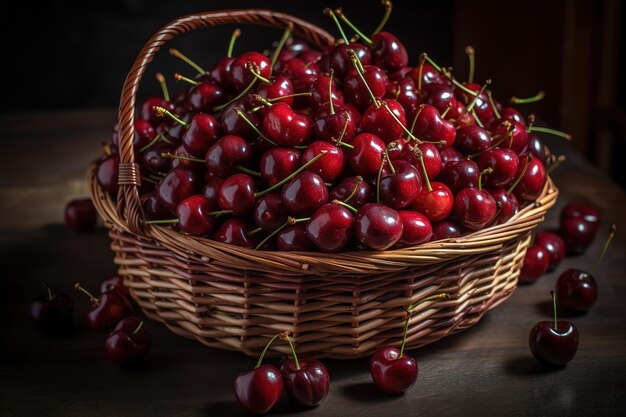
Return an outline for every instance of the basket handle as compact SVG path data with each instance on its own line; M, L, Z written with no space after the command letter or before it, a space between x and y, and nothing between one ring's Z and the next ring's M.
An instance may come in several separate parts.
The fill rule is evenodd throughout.
M120 140L119 190L117 200L117 210L121 218L126 220L131 232L140 235L142 230L141 219L141 211L137 187L140 183L139 165L135 163L132 143L134 134L134 115L136 99L139 83L148 65L163 44L178 35L200 28L232 23L251 24L281 28L292 25L294 34L303 38L321 49L332 43L334 39L330 34L315 25L293 16L268 10L258 9L248 10L231 10L207 12L185 16L172 21L154 34L139 53L124 82L118 113Z

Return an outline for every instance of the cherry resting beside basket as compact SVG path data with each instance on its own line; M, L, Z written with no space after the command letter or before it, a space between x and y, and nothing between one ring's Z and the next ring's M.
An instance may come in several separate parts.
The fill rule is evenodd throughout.
M504 302L514 292L532 230L542 221L547 210L556 202L558 191L549 177L536 203L529 204L508 221L461 237L383 251L358 251L338 253L258 251L184 235L165 227L142 224L137 187L140 177L132 146L135 103L139 82L147 66L161 46L176 35L203 27L226 23L257 24L283 28L290 23L296 35L319 47L325 46L334 39L323 30L292 16L265 10L231 10L191 15L175 20L155 34L140 52L125 81L119 110L120 144L119 192L116 200L100 187L95 177L96 162L89 167L88 178L92 200L108 228L116 263L133 297L148 317L163 322L171 331L188 338L194 338L210 347L240 351L255 357L263 349L269 336L281 331L291 331L299 355L348 359L368 355L380 346L401 343L407 307L435 294L447 293L450 299L427 301L417 306L409 321L407 349L416 348L472 326L489 310ZM274 343L268 354L289 354L289 347Z

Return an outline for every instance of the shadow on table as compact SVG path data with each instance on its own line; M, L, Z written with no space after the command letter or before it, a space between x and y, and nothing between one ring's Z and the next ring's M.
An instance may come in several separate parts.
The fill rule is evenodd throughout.
M350 384L342 387L341 389L342 393L354 401L365 402L387 402L394 398L394 396L386 394L377 389L372 382L360 382L358 383Z
M525 376L543 374L551 373L560 371L564 367L551 367L542 365L529 354L528 356L521 356L511 359L505 363L504 369L509 374L519 376Z
M554 315L553 304L551 300L548 300L540 302L536 304L537 309L540 313L546 317L546 320L551 320ZM559 320L563 319L567 319L581 317L587 313L581 313L565 310L567 309L557 306L557 314Z

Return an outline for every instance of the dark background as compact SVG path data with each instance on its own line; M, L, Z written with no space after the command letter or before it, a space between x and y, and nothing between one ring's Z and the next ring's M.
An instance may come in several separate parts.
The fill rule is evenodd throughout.
M543 122L572 134L574 147L626 187L626 170L621 169L621 157L626 147L626 84L621 76L625 71L624 8L621 0L584 1L574 0L500 2L493 0L420 2L397 0L387 28L405 43L415 66L419 52L426 51L440 63L454 67L458 77L464 79L467 69L464 47L471 43L477 50L477 81L493 78L492 91L504 103L511 96L531 96L541 89L548 94L543 102L519 108L524 114L535 113ZM373 30L381 18L383 9L377 0L357 1L292 1L256 0L171 2L139 0L120 0L97 2L57 0L36 3L9 1L1 16L4 42L3 63L0 67L4 100L0 100L0 112L32 111L116 107L125 75L144 42L163 25L181 15L207 10L231 8L268 8L300 16L337 34L332 22L321 11L326 6L343 6L347 14L366 32ZM226 50L232 26L223 26L185 35L170 43L205 67L210 67ZM160 90L153 78L155 68L167 75L171 91L176 89L173 72L194 75L186 65L162 52L148 73L141 87L141 95L159 94ZM234 54L251 49L264 50L280 37L281 30L245 26ZM561 139L546 136L546 141Z

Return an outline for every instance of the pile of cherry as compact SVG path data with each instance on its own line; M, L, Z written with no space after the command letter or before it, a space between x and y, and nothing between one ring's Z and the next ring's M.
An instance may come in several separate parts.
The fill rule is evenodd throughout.
M234 57L233 48L240 31L235 30L226 55L207 71L177 50L169 51L198 71L192 78L177 74L175 78L190 85L170 98L163 75L157 75L165 97L149 97L141 104L140 117L134 120L133 150L141 171L141 206L146 223L169 225L183 233L245 247L267 250L333 252L364 249L380 250L453 237L508 221L522 206L539 198L547 179L546 164L554 160L534 131L564 134L535 126L533 116L526 120L519 111L494 99L488 89L489 80L482 86L473 81L474 51L469 47L470 71L467 82L460 82L424 53L412 68L407 50L395 36L379 29L369 38L347 19L342 9L326 10L341 32L341 39L321 52L292 37L288 27L272 53L246 52ZM117 129L97 169L97 181L111 195L118 193L119 138ZM342 26L351 27L357 39L347 39ZM542 98L514 99L517 104Z

